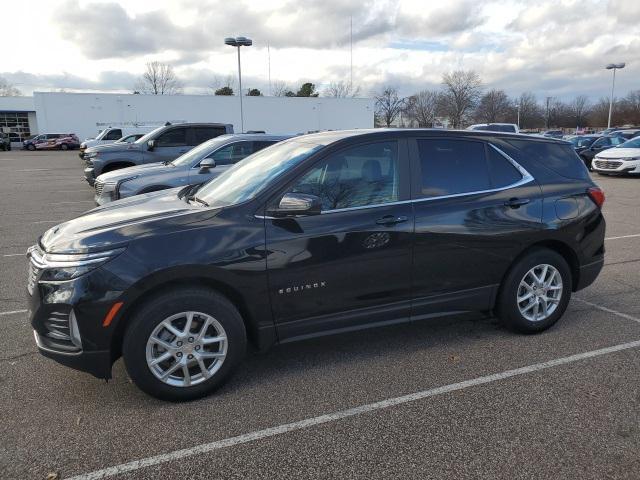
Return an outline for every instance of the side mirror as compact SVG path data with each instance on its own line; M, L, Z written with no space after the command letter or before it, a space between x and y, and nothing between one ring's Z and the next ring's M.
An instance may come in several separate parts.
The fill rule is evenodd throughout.
M147 146L149 151L152 151L155 147L155 140L150 140L148 141L147 142Z
M204 158L200 163L200 168L199 173L205 173L209 172L209 170L216 167L216 163L214 159L210 158Z
M279 218L303 215L317 215L321 213L321 208L322 204L320 198L314 195L298 193L286 193L280 201L278 207L267 211L268 215Z

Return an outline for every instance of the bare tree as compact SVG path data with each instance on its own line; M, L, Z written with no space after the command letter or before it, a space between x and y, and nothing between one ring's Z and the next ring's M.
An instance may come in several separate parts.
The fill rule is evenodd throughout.
M590 107L590 103L588 97L584 95L580 95L575 98L572 101L568 106L568 110L570 117L573 122L573 126L582 127L586 126L587 118L589 111Z
M397 89L393 87L387 86L381 92L374 95L376 112L375 115L379 123L389 127L402 111L404 107L405 100L399 97Z
M280 80L277 80L272 83L272 95L277 97L292 96L296 95L292 91L290 87L285 82ZM289 92L292 95L288 95Z
M0 96L18 96L22 95L22 92L12 84L2 77L0 77Z
M443 107L445 112L454 128L460 128L466 123L470 114L476 106L481 94L482 83L478 74L474 71L468 71L461 70L443 74L442 82L445 88L443 96Z
M230 74L224 76L214 75L211 83L209 86L211 93L217 95L221 95L217 92L228 92L222 94L232 95L235 87L235 77Z
M339 98L352 97L356 97L360 95L360 87L356 86L344 81L339 81L337 82L331 82L327 88L323 92L323 96L328 97Z
M523 92L516 102L517 107L519 107L520 119L520 128L526 129L527 128L541 127L544 123L544 116L535 96L532 92Z
M620 102L622 111L623 122L632 124L636 125L640 124L640 90L635 90L629 92L625 98Z
M135 89L145 94L162 95L178 94L182 92L182 85L175 73L171 65L156 61L146 63L146 70Z
M602 127L607 126L609 109L609 97L601 97L591 108L589 116L589 122L591 126ZM620 118L619 111L619 102L615 102L612 117L612 125L616 125Z
M407 117L419 127L432 127L437 116L441 101L441 94L436 91L423 90L407 98L405 105L405 113Z
M511 115L513 109L513 105L506 93L502 90L493 89L485 93L481 98L475 112L476 120L488 123L505 122Z

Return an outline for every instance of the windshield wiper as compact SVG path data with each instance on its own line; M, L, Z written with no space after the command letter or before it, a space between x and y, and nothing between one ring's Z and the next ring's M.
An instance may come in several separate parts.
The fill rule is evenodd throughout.
M211 206L205 201L199 198L194 194L187 196L187 200L190 202L193 201L202 205L206 207L207 207Z

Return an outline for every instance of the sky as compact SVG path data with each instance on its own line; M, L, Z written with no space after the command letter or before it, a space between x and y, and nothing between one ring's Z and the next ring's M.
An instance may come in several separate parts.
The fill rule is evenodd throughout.
M304 81L314 82L321 92L330 82L350 81L351 29L352 22L353 82L366 97L386 86L394 86L403 95L440 87L442 74L456 69L477 70L486 88L499 88L514 96L530 90L540 98L551 96L567 99L584 94L596 99L610 95L611 72L603 68L609 62L627 62L627 67L617 73L616 94L640 88L640 0L584 0L580 1L514 0L232 0L26 0L11 2L10 15L15 21L3 22L3 38L18 41L3 58L0 74L24 93L58 90L131 92L148 62L155 60L172 64L187 94L211 93L210 87L230 75L237 76L236 50L224 45L224 37L244 35L253 39L253 46L242 49L243 87L257 88L269 95L269 64L272 84L280 80L295 89Z

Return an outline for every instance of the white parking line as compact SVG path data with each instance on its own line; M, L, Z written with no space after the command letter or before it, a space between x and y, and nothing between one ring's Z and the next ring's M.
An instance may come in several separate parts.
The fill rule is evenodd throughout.
M19 310L9 311L0 312L0 316L18 314L25 313L29 310L24 309L23 310Z
M573 297L573 301L574 300L581 302L588 305L605 312L610 313L615 315L635 322L640 323L640 318L635 317L609 308L604 306L599 305L585 300Z
M640 234L633 234L631 235L626 235L622 236L610 237L605 238L605 241L616 240L620 239L633 238L640 237Z
M8 257L23 256L26 254L23 252L23 253L8 254L4 254L1 256L5 257Z
M634 348L640 347L640 340L577 354L477 378L465 381L388 399L298 421L248 433L167 453L145 458L71 477L69 480L96 480L138 470L144 468L190 457L295 431L391 407L484 384L498 381L584 360Z
M62 223L66 220L42 220L44 221L40 221L30 222L33 224L38 224L57 223Z

